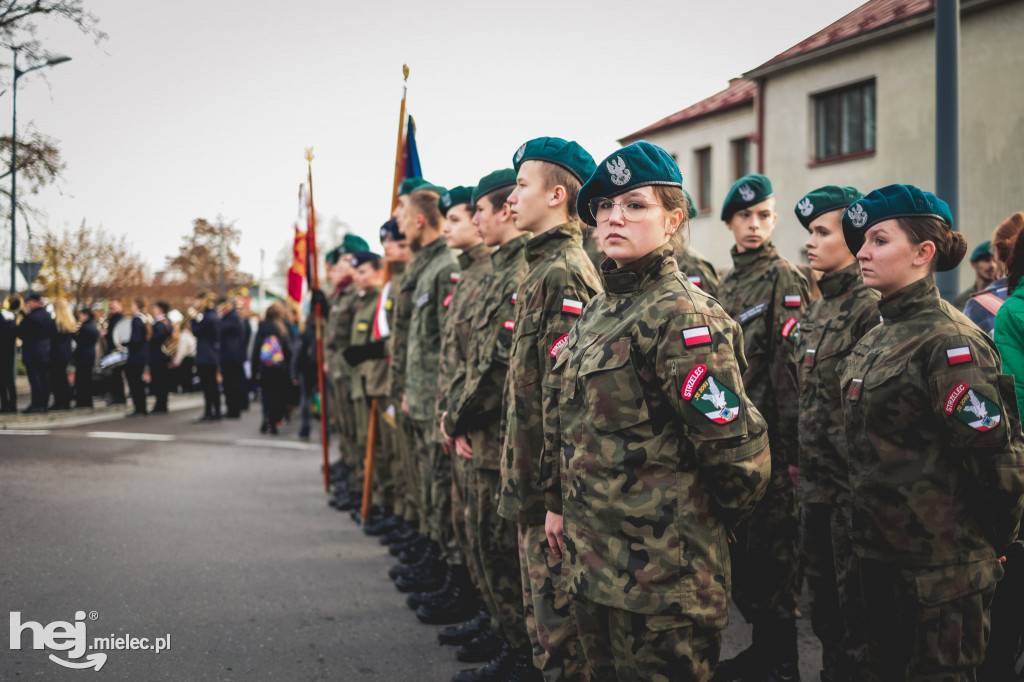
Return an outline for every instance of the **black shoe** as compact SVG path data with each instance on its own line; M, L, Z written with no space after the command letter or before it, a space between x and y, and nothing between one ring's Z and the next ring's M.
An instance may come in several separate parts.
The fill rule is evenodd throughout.
M420 571L426 566L430 566L437 561L440 555L440 551L436 544L427 539L421 548L419 557L416 561L405 564L398 564L389 568L389 575L392 579L396 579L400 576L407 576L415 574ZM418 590L421 591L431 591L429 590Z
M491 660L500 654L505 643L492 629L488 628L471 641L459 647L455 653L458 661L470 663L483 663Z
M438 634L439 643L443 645L453 645L460 646L470 642L484 631L490 629L490 615L485 611L481 610L476 617L460 625L454 625L443 628Z
M498 655L481 668L463 670L451 678L451 682L507 682L510 678L515 656L513 650L505 646Z
M467 568L464 564L448 565L443 585L447 585L447 589L436 591L433 598L420 605L417 611L417 618L422 622L429 624L451 624L463 622L479 612L479 594L472 582ZM481 662L489 660L490 656L473 662Z
M451 594L455 587L453 582L454 572L454 567L449 564L444 581L440 587L436 590L428 592L415 592L409 595L406 600L406 604L414 611L427 604L437 604L450 598Z
M769 670L765 671L759 676L756 675L749 678L752 682L800 682L800 676L798 664L795 662L776 662Z
M221 418L209 415L205 415L197 419L192 421L192 423L196 424L211 423L219 421Z
M406 542L416 537L416 531L403 519L399 517L399 524L394 529L382 535L379 540L380 544L385 545L391 545L398 543Z
M47 409L43 407L30 407L22 410L22 414L46 413Z
M260 428L260 433L262 434L267 432L269 428L269 426L266 422L262 422Z
M350 491L336 507L340 511L348 511L360 508L362 504L362 494L354 491Z
M512 662L509 670L508 677L509 682L543 682L543 677L540 672L534 665L530 646L527 646L513 651L512 656Z
M402 592L428 592L440 588L445 579L447 563L434 559L432 563L428 562L417 572L411 575L398 576L395 580L395 587ZM460 622L466 618L461 618L455 621L448 621L448 623L455 622Z
M394 514L386 515L378 522L371 524L364 524L363 529L364 534L371 536L379 536L384 535L399 527L402 523L402 519Z
M406 540L397 541L391 544L388 551L393 556L398 557L410 550L416 551L417 546L421 550L424 542L426 542L426 538L418 533L418 531L414 531L412 537Z
M765 674L770 664L766 656L758 649L752 645L734 657L720 662L713 677L711 682L747 682Z
M149 416L147 412L137 410L130 413L126 414L126 418L145 416Z
M154 407L150 412L150 414L155 414L168 413L168 409L165 405L160 407Z

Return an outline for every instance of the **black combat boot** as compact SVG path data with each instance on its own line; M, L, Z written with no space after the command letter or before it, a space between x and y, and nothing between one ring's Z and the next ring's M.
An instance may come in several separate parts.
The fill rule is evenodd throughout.
M454 625L443 628L438 634L439 643L443 645L454 645L459 646L470 642L484 631L490 629L491 617L485 609L481 608L474 618L460 625Z
M418 534L416 530L406 520L399 518L400 524L393 530L382 535L379 540L380 544L390 546L401 542L405 542L414 539Z
M490 661L500 653L505 644L504 640L489 628L487 628L471 641L459 647L456 652L457 660L469 663L484 663Z
M439 558L440 554L440 548L434 543L430 542L429 544L425 544L419 554L417 560L407 564L398 564L389 569L389 575L392 579L396 579L401 576L413 574L419 572L426 565L431 564Z
M451 678L451 682L508 682L512 668L515 664L515 652L506 645L496 657L480 668L463 670Z
M437 590L443 584L447 570L447 562L434 558L423 564L418 571L410 575L401 575L395 579L395 587L402 592L427 592ZM459 622L466 619L462 618L454 622Z
M374 523L364 523L363 528L364 534L371 536L379 536L387 534L398 527L402 523L402 519L392 513L385 512L382 519Z
M471 581L467 567L463 564L451 566L451 589L446 593L439 595L438 599L427 603L419 607L416 613L417 617L421 622L429 624L450 624L462 622L477 613L480 596L476 588Z
M454 573L454 566L449 565L447 571L444 582L441 587L436 590L429 592L415 592L409 595L406 600L407 605L414 611L423 605L448 599L454 587L453 579Z
M509 682L543 682L543 677L540 671L534 666L533 661L531 646L527 645L513 651L512 660L512 665L510 666L508 678Z

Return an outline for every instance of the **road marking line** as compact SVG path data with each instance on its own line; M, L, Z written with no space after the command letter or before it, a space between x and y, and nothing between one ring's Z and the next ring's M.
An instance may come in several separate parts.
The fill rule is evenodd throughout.
M176 436L167 434L131 433L98 431L96 432L90 432L86 435L91 438L99 438L129 440L152 441L172 441L176 440Z
M0 430L0 435L21 435L25 436L46 435L51 434L50 430L5 430Z
M251 439L242 439L233 442L234 445L273 448L293 449L307 451L319 450L320 446L316 444L285 441L278 441Z

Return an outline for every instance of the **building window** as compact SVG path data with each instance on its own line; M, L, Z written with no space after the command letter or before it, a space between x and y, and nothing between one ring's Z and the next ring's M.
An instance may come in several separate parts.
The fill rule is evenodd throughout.
M751 148L751 141L749 137L731 140L733 167L733 179L737 180L751 172L750 158Z
M816 161L831 160L849 156L869 154L875 151L876 124L875 109L875 81L873 80L815 95L814 100L816 131Z
M711 147L706 147L695 151L695 157L697 169L697 195L695 198L697 205L696 207L699 212L706 212L711 210Z

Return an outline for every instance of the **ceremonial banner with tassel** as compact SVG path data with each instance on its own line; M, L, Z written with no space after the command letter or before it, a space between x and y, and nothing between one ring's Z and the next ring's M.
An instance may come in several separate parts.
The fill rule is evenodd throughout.
M325 492L329 492L330 486L329 458L328 454L329 442L328 421L324 405L325 387L323 341L323 326L324 312L320 301L312 304L314 314L317 364L318 388L321 399L321 416L320 420L322 451L322 464ZM304 151L308 167L308 206L306 239L307 245L307 258L310 265L308 283L311 292L319 289L318 258L316 236L316 223L313 196L313 189L311 165L313 158L313 150L311 146Z
M308 236L309 232L309 208L305 185L299 184L298 213L294 226L293 252L293 260L287 274L287 296L298 305L302 303L310 273L309 262Z

